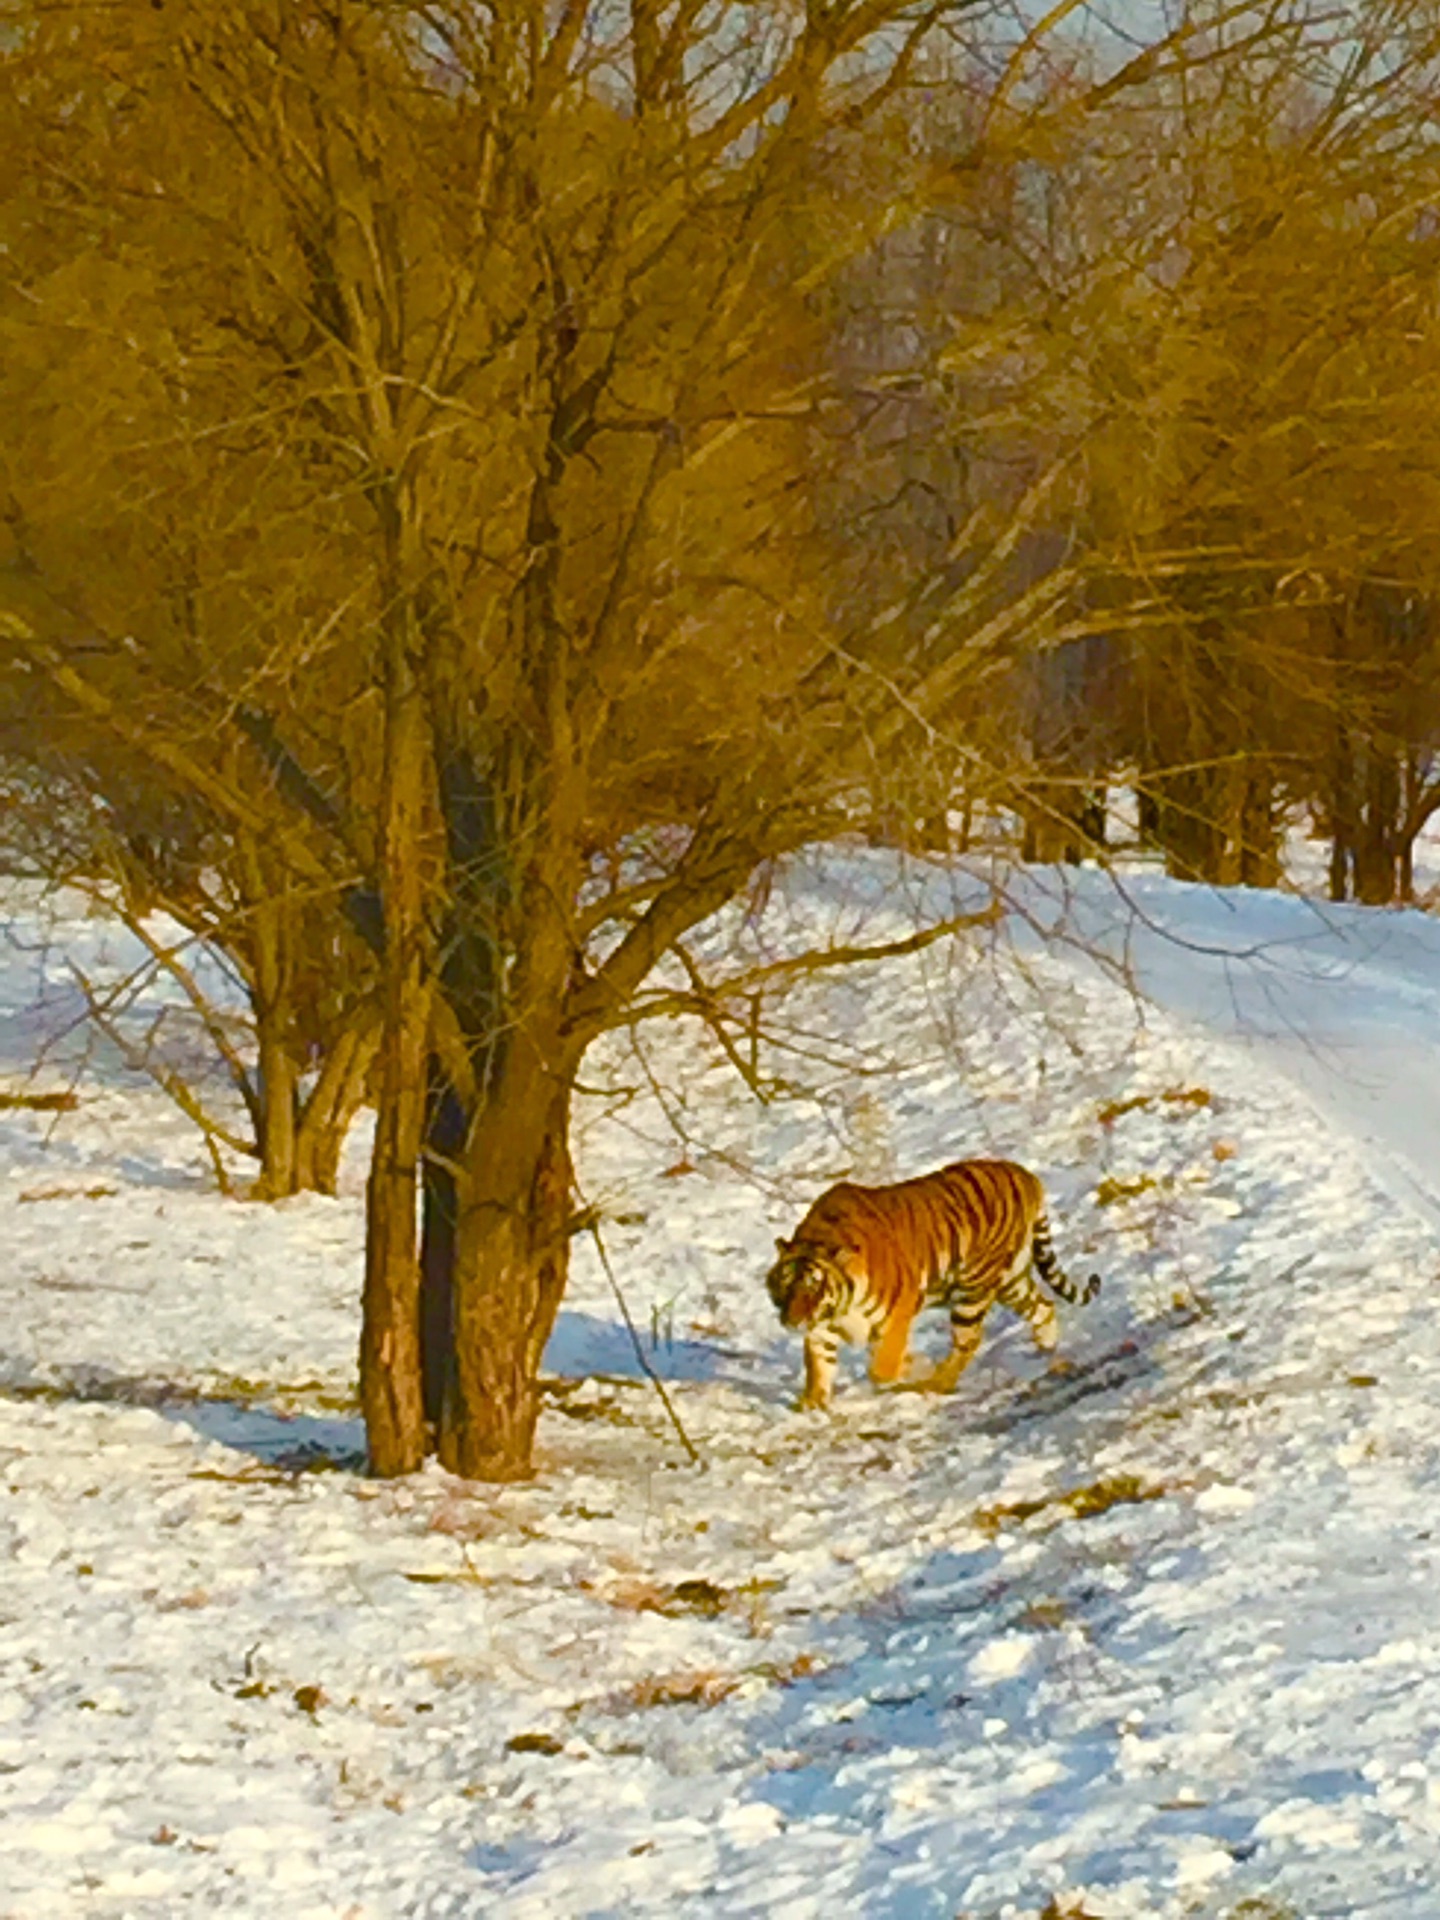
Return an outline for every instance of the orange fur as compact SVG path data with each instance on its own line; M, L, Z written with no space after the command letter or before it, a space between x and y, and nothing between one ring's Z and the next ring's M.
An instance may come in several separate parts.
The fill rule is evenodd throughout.
M1041 1181L1025 1167L1004 1160L966 1160L919 1177L879 1188L840 1182L816 1199L790 1241L781 1241L769 1284L784 1324L806 1330L804 1405L827 1405L838 1342L869 1338L872 1344L871 1378L883 1386L907 1381L911 1324L925 1305L945 1303L951 1310L952 1347L948 1356L919 1384L932 1391L950 1391L979 1346L982 1321L997 1298L1029 1320L1036 1344L1048 1352L1054 1345L1058 1329L1051 1298L1029 1278L1032 1266L1047 1287L1074 1301L1088 1300L1099 1282L1077 1290L1060 1270L1050 1247Z
M893 1308L875 1348L870 1365L871 1379L878 1384L892 1384L903 1377L909 1356L909 1336L917 1307L908 1300L902 1300Z
M1000 1160L965 1160L890 1186L866 1187L844 1182L831 1187L813 1203L789 1244L791 1248L813 1248L842 1263L853 1261L890 1317L902 1314L907 1324L922 1307L930 1288L959 1265L982 1286L992 1277L997 1281L1027 1242L1045 1202L1039 1177L1016 1163Z

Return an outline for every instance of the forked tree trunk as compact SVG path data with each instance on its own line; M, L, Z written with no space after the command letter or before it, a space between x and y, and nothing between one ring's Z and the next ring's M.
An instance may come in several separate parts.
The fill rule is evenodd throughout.
M380 1042L380 1029L369 1019L363 1024L353 1025L341 1034L327 1054L311 1093L302 1105L295 1146L295 1191L333 1195L336 1191L340 1159L346 1139L362 1104Z
M272 1201L307 1192L334 1194L344 1142L360 1108L380 1041L380 1030L370 1019L342 1033L329 1051L308 1097L300 1097L300 1068L276 1022L259 1017L258 1133L261 1167L254 1197Z
M455 1381L442 1412L439 1452L444 1465L465 1478L509 1482L529 1477L539 1402L537 1379L542 1356L564 1292L568 1258L571 1174L568 1135L571 1084L547 1073L523 1041L514 1051L530 1057L506 1073L493 1102L472 1126L461 1183L454 1271Z

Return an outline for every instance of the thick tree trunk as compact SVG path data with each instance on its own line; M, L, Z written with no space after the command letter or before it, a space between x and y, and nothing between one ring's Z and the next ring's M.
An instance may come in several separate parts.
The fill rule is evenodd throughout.
M565 1289L572 1187L568 1137L570 1085L549 1073L531 1046L521 1040L492 1103L471 1128L461 1186L454 1278L455 1386L442 1411L439 1451L445 1465L465 1478L510 1482L529 1477L539 1402L536 1376Z
M1224 804L1212 769L1196 767L1153 777L1155 837L1166 853L1166 870L1173 878L1217 884L1222 882L1226 836L1223 818Z
M422 1106L406 1083L405 1060L414 1057L401 1039L388 1049L370 1174L367 1186L366 1249L360 1379L371 1471L383 1477L409 1472L420 1465L425 1453L418 1320L418 1266L416 1258L416 1206Z
M1108 810L1108 787L1103 781L1085 788L1081 794L1077 822L1089 850L1093 855L1103 855L1107 842Z
M1349 852L1347 842L1338 826L1333 834L1328 869L1328 893L1332 902L1343 902L1349 899Z
M453 1295L458 1221L457 1181L470 1127L471 1101L488 1088L509 1024L504 1004L503 927L508 890L508 860L502 837L493 769L478 761L446 725L450 709L441 689L431 699L436 736L436 774L445 835L448 911L439 939L442 955L438 988L454 1021L454 1057L432 1054L428 1080L421 1258L421 1336L426 1420L430 1435L437 1437L444 1408L455 1392Z
M1397 849L1400 801L1399 772L1392 753L1372 741L1367 756L1363 814L1354 848L1356 897L1365 904L1387 905L1397 896Z
M544 374L552 405L547 451L532 484L526 530L528 560L510 607L518 658L525 662L526 738L501 769L506 805L497 805L494 768L482 774L463 753L437 756L437 785L445 818L458 932L478 937L449 954L442 987L465 1042L475 1078L474 1103L456 1181L456 1217L450 1310L453 1356L441 1393L438 1448L443 1464L465 1478L503 1482L529 1477L538 1409L537 1371L564 1289L567 1271L571 1180L568 1132L571 1090L580 1054L566 1034L570 987L577 959L572 913L584 876L583 833L587 810L584 744L573 727L572 624L559 613L559 491L593 403L572 379L576 334L556 327Z
M1160 804L1156 795L1149 786L1141 786L1137 793L1137 824L1139 840L1144 847L1156 847L1160 846Z
M1417 753L1408 748L1403 759L1401 774L1400 824L1398 830L1397 865L1397 888L1399 901L1408 905L1414 902L1414 843L1425 822L1426 817L1422 800L1423 783Z
M425 909L427 828L431 812L427 730L403 623L396 613L397 630L389 635L380 872L384 907L383 1014L376 1127L367 1195L367 1230L359 1379L372 1473L389 1477L414 1470L424 1461L425 1439L419 1324L418 1182L425 1118L430 982L430 958Z
M1342 903L1351 897L1353 850L1356 827L1353 788L1353 761L1349 734L1342 723L1337 729L1331 763L1328 809L1331 843L1328 867L1329 898Z
M1022 859L1029 862L1079 864L1103 849L1105 837L1104 788L1085 787L1076 780L1035 781L1029 783L1022 806L1024 824Z
M420 1321L424 1407L427 1426L438 1435L445 1404L453 1397L455 1369L454 1318L454 1276L458 1225L457 1174L469 1129L469 1115L438 1059L431 1058L428 1090L423 1188Z
M280 1024L273 1009L262 1009L259 1014L258 1056L260 1116L259 1145L261 1169L255 1192L258 1199L274 1201L297 1193L297 1137L298 1073L288 1048L277 1029Z
M258 1060L256 1129L261 1169L255 1190L257 1199L272 1200L288 1197L296 1191L296 1120L300 1078L291 1047L291 977L284 902L274 891L259 848L248 838L239 849L249 892L253 974L251 993L256 1028Z
M1266 768L1250 766L1242 770L1236 804L1234 837L1235 879L1242 886L1272 888L1278 885L1283 869L1272 778Z

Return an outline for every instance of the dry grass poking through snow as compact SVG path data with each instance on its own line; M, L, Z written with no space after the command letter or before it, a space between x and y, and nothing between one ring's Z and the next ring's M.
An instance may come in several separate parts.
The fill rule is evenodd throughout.
M1121 1473L1064 1493L997 1505L980 1510L974 1517L975 1528L992 1537L1012 1526L1024 1524L1043 1514L1055 1525L1067 1519L1085 1519L1101 1516L1116 1507L1154 1502L1186 1487L1191 1483L1177 1482L1166 1484L1146 1482L1135 1474Z
M740 1693L754 1694L772 1687L787 1687L824 1671L827 1663L814 1655L802 1653L787 1662L763 1662L741 1669L685 1669L650 1675L592 1701L577 1702L568 1710L573 1714L591 1710L616 1715L657 1708L692 1705L711 1708Z

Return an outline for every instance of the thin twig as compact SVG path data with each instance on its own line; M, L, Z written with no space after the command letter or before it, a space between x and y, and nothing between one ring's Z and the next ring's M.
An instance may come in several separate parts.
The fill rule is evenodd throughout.
M761 1104L769 1104L774 1095L762 1085L758 1071L758 1047L752 1047L752 1060L747 1062L726 1030L708 984L691 954L682 941L677 940L673 947L684 968L695 997L695 1010L751 1092ZM752 1026L758 1026L758 1010L763 997L759 992L749 995L751 1004Z
M142 916L121 906L118 913L124 925L146 948L157 965L173 979L185 994L245 1104L258 1138L261 1124L261 1098L243 1059L226 1031L220 1011L201 986L194 972L181 960L178 948L160 941L146 927ZM188 934L182 945L200 945L208 951L208 943L198 936Z
M68 969L85 999L91 1024L117 1049L127 1068L150 1077L203 1134L221 1192L229 1198L235 1191L218 1150L217 1142L244 1156L258 1157L259 1147L223 1126L209 1114L180 1071L166 1066L155 1050L155 1041L164 1008L151 1023L143 1044L137 1045L126 1036L110 1009L114 1006L116 995L106 996L73 960Z
M692 1442L660 1377L645 1354L642 1343L610 1261L600 1231L598 1213L589 1207L581 1194L582 1207L589 1216L585 1223L594 1240L599 1258L632 1343L640 1367L652 1383L679 1438L693 1464L704 1470L706 1463Z

